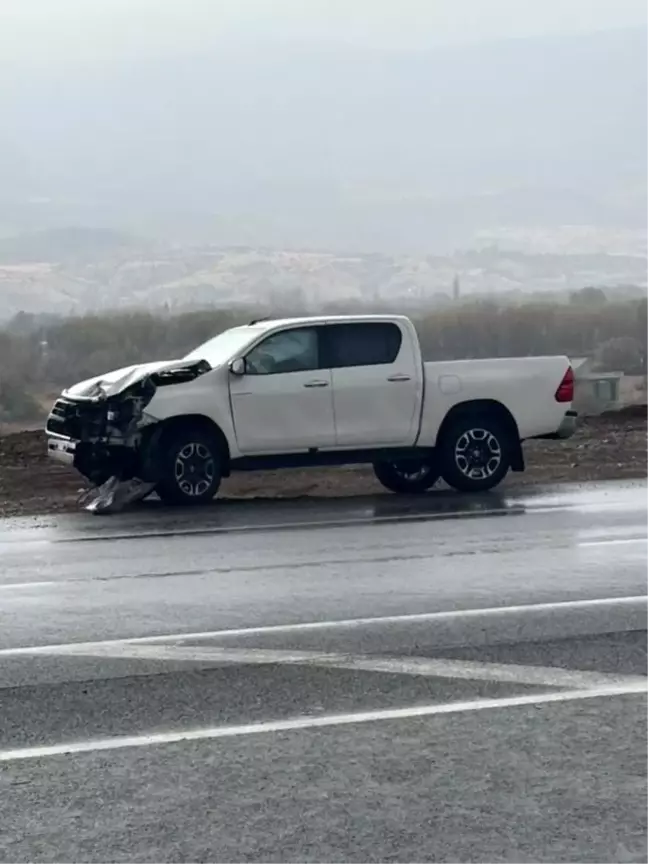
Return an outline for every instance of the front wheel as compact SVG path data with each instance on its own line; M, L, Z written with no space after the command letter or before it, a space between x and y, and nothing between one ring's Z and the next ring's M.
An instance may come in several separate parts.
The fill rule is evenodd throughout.
M497 421L488 417L468 416L456 421L445 433L440 448L440 460L442 476L447 484L458 491L467 492L478 492L490 490L499 484L505 477L510 467L511 449L509 437Z
M163 450L160 471L161 476L156 488L157 493L165 503L195 506L207 503L212 500L219 488L221 479L221 460L218 445L210 436L201 430L193 431L189 428L177 433Z
M432 487L440 477L435 465L428 461L412 460L400 460L395 462L383 462L375 463L373 467L375 475L382 485L390 491L402 494L419 494Z

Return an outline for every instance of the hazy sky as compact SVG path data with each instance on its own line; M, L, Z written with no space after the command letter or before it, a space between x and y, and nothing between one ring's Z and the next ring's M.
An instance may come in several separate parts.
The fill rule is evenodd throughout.
M86 60L110 61L135 56L163 56L177 52L185 52L258 40L333 44L341 42L383 47L424 47L437 44L646 25L646 0L0 0L0 59L21 66L57 66L71 61Z

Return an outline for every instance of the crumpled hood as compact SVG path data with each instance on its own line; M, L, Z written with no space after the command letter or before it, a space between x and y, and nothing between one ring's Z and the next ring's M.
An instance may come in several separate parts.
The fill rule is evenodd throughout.
M189 374L195 372L194 378L208 370L202 367L208 366L204 360L169 360L138 364L112 371L78 383L63 392L62 396L79 399L92 399L101 400L115 396L137 382L149 376L159 373L178 371L185 371Z

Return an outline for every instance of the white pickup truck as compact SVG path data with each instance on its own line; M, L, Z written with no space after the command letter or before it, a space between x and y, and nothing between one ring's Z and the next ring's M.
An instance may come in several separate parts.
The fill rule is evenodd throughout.
M567 356L557 356L435 362L423 362L417 334L409 318L399 316L371 315L265 320L225 331L179 360L142 364L114 371L80 383L61 393L46 422L49 455L73 465L96 486L112 477L141 479L166 502L196 504L212 500L223 477L234 471L370 463L380 483L396 493L417 493L429 489L440 477L457 490L468 492L492 489L511 471L524 471L522 441L534 438L567 438L573 433L577 414L571 410L575 380Z

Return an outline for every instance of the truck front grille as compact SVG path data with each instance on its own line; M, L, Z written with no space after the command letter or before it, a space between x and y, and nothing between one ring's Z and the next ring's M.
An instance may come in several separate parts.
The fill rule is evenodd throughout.
M78 440L102 434L105 424L106 413L105 406L100 403L77 403L67 399L59 398L52 408L46 424L46 431L51 434L64 436Z

